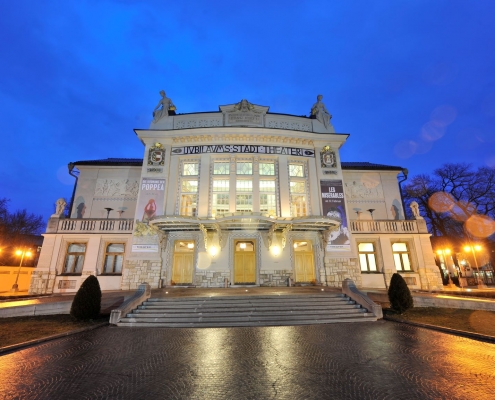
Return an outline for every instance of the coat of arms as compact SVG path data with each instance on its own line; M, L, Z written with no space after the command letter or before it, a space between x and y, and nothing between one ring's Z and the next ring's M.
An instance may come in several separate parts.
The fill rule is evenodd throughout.
M165 152L164 148L162 144L157 142L149 149L148 161L148 165L155 166L164 166Z
M324 168L334 168L337 166L335 153L333 150L330 146L324 146L320 153L321 163L321 167Z

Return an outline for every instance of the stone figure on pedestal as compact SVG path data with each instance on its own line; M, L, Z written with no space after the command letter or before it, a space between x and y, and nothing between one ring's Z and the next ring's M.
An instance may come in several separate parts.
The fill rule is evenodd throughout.
M417 202L414 201L410 203L410 208L412 212L414 218L417 219L422 219L424 218L420 215L419 206Z
M55 215L60 216L64 215L63 214L67 203L66 203L65 199L61 198L59 198L56 202L56 210Z
M321 102L323 96L318 94L317 98L317 102L312 106L311 111L311 115L315 117L318 121L324 125L326 129L329 129L330 125L330 120L332 116L328 111L325 106L323 102Z
M171 111L175 111L176 107L175 106L170 98L166 97L166 94L164 90L160 90L160 94L162 97L159 102L155 108L153 112L153 122L156 123L162 118L169 115L169 110Z

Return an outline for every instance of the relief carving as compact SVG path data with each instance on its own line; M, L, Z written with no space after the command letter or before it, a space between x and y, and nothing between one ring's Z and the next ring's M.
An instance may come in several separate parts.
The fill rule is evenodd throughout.
M137 197L139 188L138 180L126 179L106 179L102 178L97 180L95 191L95 196L116 197L121 197L125 196L130 197Z

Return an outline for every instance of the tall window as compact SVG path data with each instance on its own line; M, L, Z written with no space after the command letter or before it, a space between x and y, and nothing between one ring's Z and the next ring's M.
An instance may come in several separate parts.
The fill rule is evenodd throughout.
M291 215L295 217L303 216L307 216L307 204L306 181L304 165L302 164L297 164L289 164L289 175Z
M229 179L213 179L212 190L213 191L212 198L212 217L222 217L224 214L229 212Z
M213 173L215 175L229 175L230 171L229 169L230 167L230 163L228 162L214 162L214 166Z
M184 162L182 165L180 187L180 206L179 215L192 216L197 215L198 185L199 163L195 162Z
M358 245L359 259L362 272L377 272L376 259L375 248L373 243L359 243Z
M411 271L410 257L407 243L401 242L393 243L392 246L393 254L395 265L397 271Z
M64 269L63 273L70 274L81 274L84 262L85 253L86 249L86 243L70 243L68 246L67 252L65 260Z
M111 243L106 246L104 261L103 270L103 274L121 274L122 272L123 261L125 246L121 243Z
M260 212L264 214L268 214L270 216L276 216L277 211L276 202L276 193L275 180L259 180L260 204Z
M236 211L241 212L253 212L253 181L251 180L241 179L236 181Z

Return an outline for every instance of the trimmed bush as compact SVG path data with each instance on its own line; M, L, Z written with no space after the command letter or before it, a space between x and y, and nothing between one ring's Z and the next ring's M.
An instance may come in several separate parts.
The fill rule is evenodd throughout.
M390 284L388 291L388 296L390 303L391 308L401 314L410 308L414 307L413 299L409 289L405 281L401 275L397 273L394 273L391 279Z
M90 275L83 283L77 292L72 303L70 313L75 319L82 320L95 319L99 316L101 305L101 298L102 296L100 286L98 280L94 275Z

